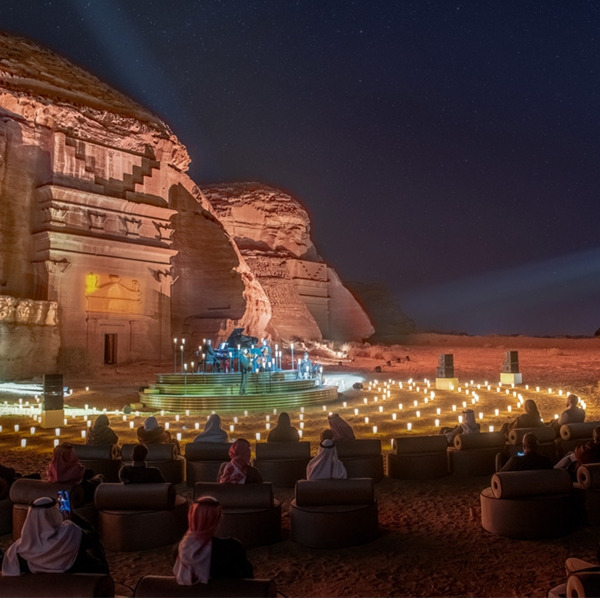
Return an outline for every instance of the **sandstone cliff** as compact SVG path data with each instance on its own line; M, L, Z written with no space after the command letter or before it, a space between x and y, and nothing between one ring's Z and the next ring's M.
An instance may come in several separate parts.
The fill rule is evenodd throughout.
M310 222L308 214L300 202L285 192L255 182L234 184L203 185L202 189L214 212L232 237L269 298L273 312L270 324L271 331L277 336L289 339L294 336L301 338L319 340L325 338L343 341L364 339L373 334L374 330L366 313L343 285L336 273L323 262L310 238Z

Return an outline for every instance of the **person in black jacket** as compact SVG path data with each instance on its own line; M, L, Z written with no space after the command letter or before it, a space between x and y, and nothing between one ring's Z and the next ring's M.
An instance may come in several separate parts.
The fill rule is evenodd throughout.
M522 441L524 454L521 456L514 456L510 458L502 468L500 472L513 471L534 470L553 469L552 461L547 456L543 456L538 453L538 440L536 435L532 433L526 433L523 437Z
M148 467L145 460L149 450L143 445L139 444L134 447L132 454L133 461L131 465L126 465L121 468L119 472L119 480L124 483L164 483L165 481L161 471L155 467Z

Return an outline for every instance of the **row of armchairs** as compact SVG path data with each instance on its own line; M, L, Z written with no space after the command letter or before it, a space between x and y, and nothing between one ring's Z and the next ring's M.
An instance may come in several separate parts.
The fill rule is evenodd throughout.
M96 490L94 500L95 522L104 547L110 551L140 551L176 543L180 540L187 528L188 503L185 497L176 494L175 487L169 483L135 484L101 483ZM320 548L339 547L364 543L378 535L377 503L375 497L373 480L369 478L351 478L343 480L298 481L296 485L296 494L290 510L292 539L303 545ZM282 536L281 503L274 497L272 484L267 482L245 485L210 482L197 482L194 488L194 499L207 495L217 498L223 507L223 517L216 534L220 537L236 537L247 549L279 542ZM55 497L59 489L68 489L63 485L44 481L23 479L14 483L11 490L13 504L13 539L19 539L30 503L38 497L46 496ZM82 511L83 491L80 486L68 486L76 512Z
M49 597L53 598L76 597L80 598L91 597L115 597L115 583L109 575L91 574L38 573L21 575L20 577L4 577L0 575L0 597ZM178 586L175 577L169 577L148 575L141 578L134 591L134 597L173 597L188 598L205 597L209 598L258 597L277 597L277 588L273 579L213 579L205 584L199 583L188 586Z

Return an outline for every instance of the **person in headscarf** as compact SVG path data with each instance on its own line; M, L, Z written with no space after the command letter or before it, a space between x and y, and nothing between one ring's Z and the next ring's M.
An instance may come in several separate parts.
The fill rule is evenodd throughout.
M2 576L18 576L24 573L108 573L109 569L100 539L87 522L76 515L65 516L59 510L54 499L43 497L34 501L30 507L21 532L21 537L9 547L2 561Z
M217 478L220 483L229 483L242 484L262 482L262 477L258 469L250 465L251 449L250 444L247 440L240 438L233 443L229 450L230 462L221 464Z
M270 431L266 442L297 442L300 440L298 430L291 425L289 414L285 412L279 414L276 426Z
M131 465L124 465L119 472L119 480L124 483L128 484L143 483L164 483L165 481L161 471L155 467L148 467L145 460L149 450L145 446L138 444L133 448L132 455L133 461Z
M355 435L351 426L343 419L336 412L328 416L328 420L330 428L333 433L333 440L334 442L355 440Z
M535 402L531 399L526 399L524 405L525 413L516 418L515 420L510 423L505 423L502 427L501 431L506 434L509 430L520 428L529 428L542 427L544 424L542 419L539 413Z
M455 437L460 434L463 435L480 433L480 426L475 419L475 412L471 409L464 409L462 412L462 420L460 424L453 428L443 427L440 432L440 434L445 435L450 446L453 442Z
M96 445L105 444L117 444L118 440L118 435L111 429L109 420L106 414L102 414L97 417L93 426L89 428L86 439L86 444Z
M330 439L325 439L319 444L319 449L316 456L308 463L306 475L307 480L338 479L347 479L347 473L345 467L338 457L334 442Z
M178 442L176 439L172 439L171 433L162 426L160 426L156 417L150 415L144 422L144 424L137 429L137 435L139 443L143 445L156 444L168 444L172 443L176 446L177 454L180 454L180 447Z
M221 419L219 415L215 413L210 415L207 420L203 430L192 442L219 442L224 443L228 442L228 433L221 428Z
M77 458L73 445L67 442L63 442L54 448L53 456L50 463L46 468L46 476L48 481L56 483L81 484L84 490L86 501L92 501L96 487L105 480L102 474L95 475L91 469L86 469L82 463Z
M222 514L220 503L214 498L206 496L198 499L190 507L188 514L188 529L176 549L176 560L173 571L179 585L193 585L198 582L207 583L210 578L254 578L252 564L247 560L244 546L235 538L215 538L215 533L219 525Z

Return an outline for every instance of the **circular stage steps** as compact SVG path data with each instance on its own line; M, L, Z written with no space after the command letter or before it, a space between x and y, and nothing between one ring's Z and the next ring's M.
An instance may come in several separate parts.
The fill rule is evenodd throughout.
M296 371L269 372L253 373L248 375L246 390L246 395L238 395L241 378L240 373L223 373L157 374L155 383L139 393L141 403L147 407L172 411L193 410L252 410L297 407L329 403L338 399L338 389L334 386L321 386L317 379L296 379Z

